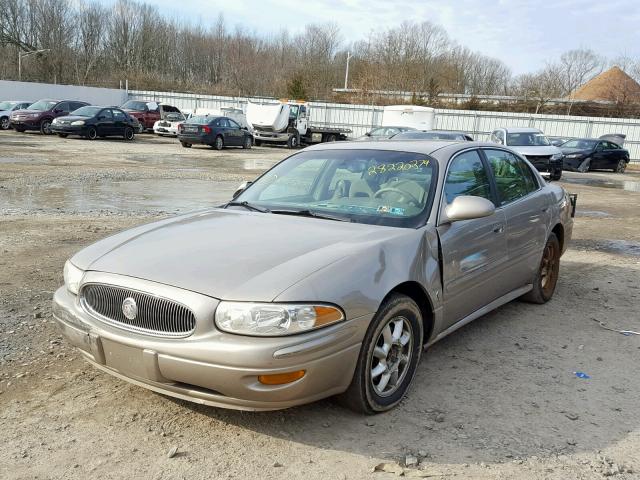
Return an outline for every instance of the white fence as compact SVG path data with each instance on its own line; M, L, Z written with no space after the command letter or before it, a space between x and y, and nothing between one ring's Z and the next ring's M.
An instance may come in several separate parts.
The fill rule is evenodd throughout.
M88 102L97 105L120 105L127 100L127 90L79 86L75 85L64 85L29 82L6 81L0 80L0 101L9 100L31 101L34 102L41 99L47 98L63 100L76 100Z
M435 129L463 131L470 134L477 140L488 140L490 134L495 128L507 126L536 127L550 137L598 137L605 134L617 133L626 135L625 145L634 161L640 161L640 120L599 117L589 117L480 111L437 109L435 119ZM352 130L352 138L362 135L368 130L381 124L383 107L372 105L357 105L322 102L310 102L311 122L320 125L348 128ZM245 97L234 97L151 91L129 91L129 98L153 100L159 102L165 102L187 110L193 110L199 107L218 109L222 107L232 107L243 108L249 99ZM262 98L250 98L255 101L265 100Z

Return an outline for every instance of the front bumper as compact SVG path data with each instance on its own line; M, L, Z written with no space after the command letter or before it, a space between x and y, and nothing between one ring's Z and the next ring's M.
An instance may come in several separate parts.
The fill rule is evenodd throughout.
M307 403L345 391L350 384L360 350L360 344L372 316L362 317L314 332L289 337L267 338L240 336L217 331L210 317L208 328L204 328L196 311L197 320L200 324L191 336L179 339L154 337L123 330L105 323L88 314L82 307L77 297L62 287L56 291L53 300L53 316L59 328L68 341L77 348L88 361L98 368L119 378L160 393L206 405L244 410L275 410ZM283 385L263 385L257 380L259 375L291 372L304 369L307 373L299 380ZM218 305L216 300L204 297L203 304Z
M158 134L159 135L168 135L177 136L178 132L177 128L173 127L157 126L159 127L154 127L154 133Z
M59 134L61 133L71 135L85 135L86 126L77 126L56 124L52 123L50 129L54 134Z
M40 129L40 124L39 120L35 119L34 120L28 119L16 119L10 118L10 124L12 128L19 127L27 130Z

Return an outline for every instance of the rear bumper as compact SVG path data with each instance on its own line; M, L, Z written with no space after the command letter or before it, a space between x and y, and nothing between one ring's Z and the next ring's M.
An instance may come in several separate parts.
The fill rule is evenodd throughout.
M290 337L270 338L245 337L215 331L208 335L196 335L180 339L150 337L118 329L103 323L86 313L75 297L62 287L55 293L53 301L53 317L66 340L76 347L88 361L98 368L117 377L156 392L206 405L245 410L276 410L310 402L345 391L351 381L360 350L361 341L371 316L363 317L312 333ZM300 379L284 385L263 385L258 380L259 375L291 372L305 369L305 375Z
M187 134L178 134L179 141L192 144L204 144L208 145L212 144L216 140L213 138L208 136L204 136Z

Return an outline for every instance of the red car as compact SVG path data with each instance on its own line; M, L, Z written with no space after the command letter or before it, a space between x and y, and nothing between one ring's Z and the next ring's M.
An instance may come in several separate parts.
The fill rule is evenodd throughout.
M42 99L32 104L28 108L12 112L10 119L10 123L12 128L19 132L23 132L27 130L39 130L46 135L51 134L50 126L54 118L65 116L78 109L89 104L85 102L70 100L63 101Z
M122 109L139 122L139 132L147 130L152 131L155 122L161 119L160 106L156 103L137 100L129 100L120 107Z

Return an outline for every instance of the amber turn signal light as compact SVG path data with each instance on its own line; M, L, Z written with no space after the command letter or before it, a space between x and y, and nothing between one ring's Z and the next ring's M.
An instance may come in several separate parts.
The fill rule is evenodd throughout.
M298 380L304 376L306 372L305 370L300 370L298 371L278 374L262 375L258 376L259 382L265 385L280 385L294 382L294 381Z

